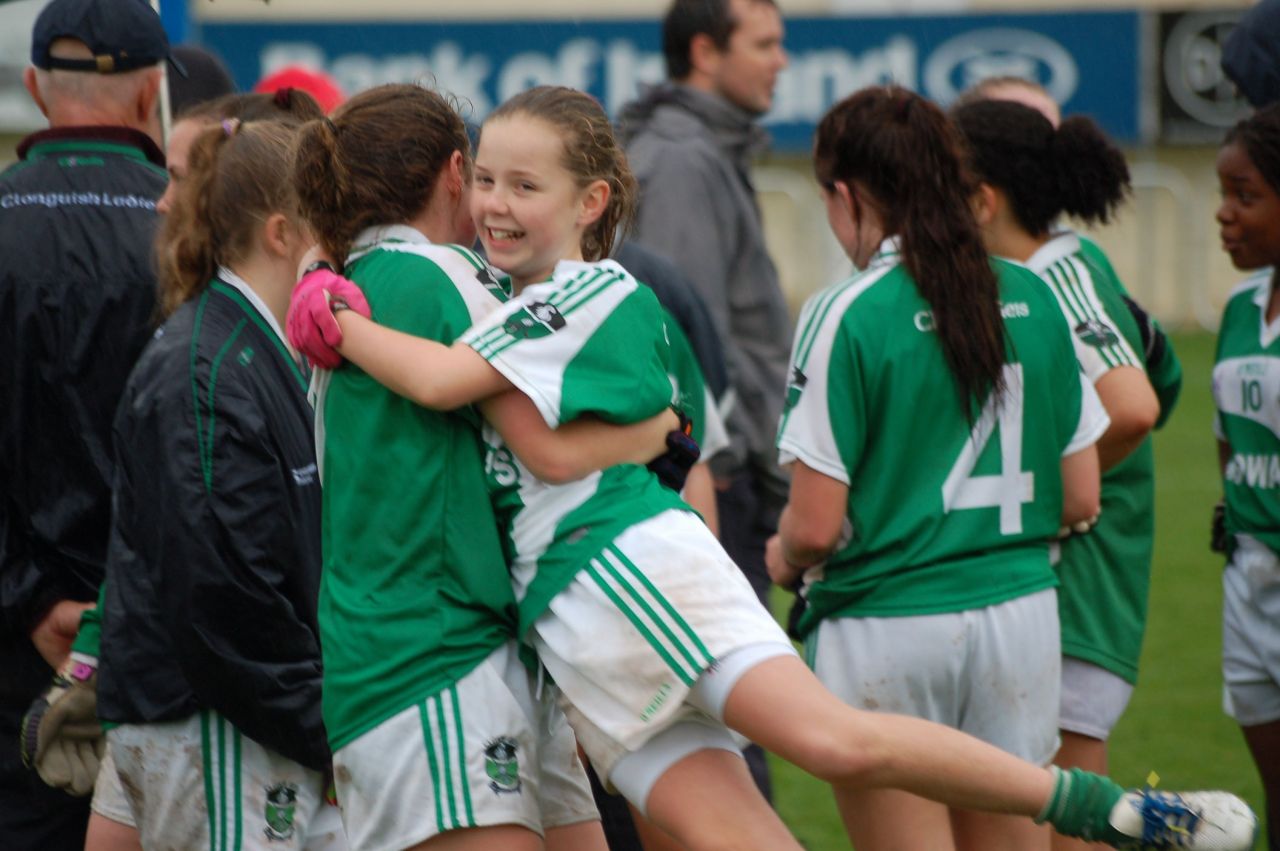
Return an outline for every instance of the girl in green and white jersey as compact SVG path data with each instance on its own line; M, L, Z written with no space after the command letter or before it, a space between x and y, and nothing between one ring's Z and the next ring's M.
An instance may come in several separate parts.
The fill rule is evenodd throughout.
M1217 214L1223 246L1237 268L1255 272L1230 295L1220 326L1212 387L1217 410L1215 426L1223 475L1228 561L1224 574L1223 665L1226 710L1239 724L1263 779L1271 851L1280 850L1280 270L1280 111L1280 105L1273 105L1238 123L1228 134L1216 160L1222 198Z
M1079 366L1096 389L1112 422L1097 444L1103 472L1101 510L1097 524L1085 534L1071 534L1054 547L1063 656L1058 766L1107 770L1107 738L1126 707L1136 681L1146 619L1154 535L1154 458L1149 432L1168 413L1181 385L1181 367L1167 342L1147 357L1142 332L1124 289L1100 251L1073 232L1054 228L1065 213L1092 225L1107 222L1130 188L1124 156L1088 117L1072 116L1056 126L1035 108L1003 100L977 100L956 108L951 114L965 136L980 184L975 205L985 244L992 254L1017 260L1038 273L1054 294L1068 325ZM1058 837L1053 844L1059 851L1086 846Z
M811 663L824 685L855 707L918 716L957 728L1041 766L1056 752L1059 632L1047 541L1062 524L1096 513L1099 475L1094 443L1108 422L1092 389L1081 377L1054 298L1034 275L1013 263L989 260L973 217L956 132L937 109L900 91L863 92L838 106L819 127L814 162L833 231L861 273L811 298L800 317L778 446L792 468L792 494L769 554L774 581L788 585L804 573L808 609L798 624ZM1048 848L1048 835L1029 821L952 809L898 790L839 791L837 802L858 849L901 847L1011 849Z
M553 849L604 849L603 837L572 734L559 711L539 698L514 642L516 616L508 569L485 484L485 454L478 410L427 411L388 391L352 363L333 370L318 370L313 386L323 503L319 622L324 663L323 706L345 826L353 849L413 847L442 839L452 847L531 849L546 845ZM328 119L310 122L301 130L293 172L303 213L327 255L364 287L372 315L407 334L448 344L508 299L507 282L465 247L475 235L468 207L471 160L464 124L444 97L416 85L387 85L355 95ZM624 460L647 460L665 448L667 422L639 423L624 430L583 421L553 433L525 395L511 393L485 400L482 410L521 458L546 478L572 477Z
M800 848L756 790L724 724L846 791L861 787L899 787L961 807L1041 816L1065 830L1117 842L1143 833L1142 816L1153 812L1140 796L1127 796L1109 780L1082 772L1058 775L934 723L855 710L832 696L804 665L708 530L641 466L618 466L577 483L554 486L533 479L493 435L488 435L491 482L511 553L522 630L560 690L580 742L602 775L687 848ZM397 391L431 408L447 409L515 387L532 399L549 424L590 413L623 423L651 413L669 402L668 347L655 298L605 255L617 222L626 218L634 184L602 108L587 95L567 89L541 86L512 98L486 120L477 155L471 209L490 260L510 274L518 297L448 347L395 334L346 309L336 315L343 337L338 350ZM293 307L325 324L333 319L324 300L302 298ZM1253 827L1251 813L1214 819L1237 833ZM335 278L327 283L341 296L346 284ZM1237 799L1212 799L1237 808Z

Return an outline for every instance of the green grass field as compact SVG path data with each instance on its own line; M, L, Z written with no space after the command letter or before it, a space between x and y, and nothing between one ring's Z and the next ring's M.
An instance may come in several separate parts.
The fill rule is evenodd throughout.
M1161 788L1224 788L1240 794L1260 813L1262 809L1261 786L1237 726L1222 713L1220 668L1221 557L1207 550L1210 512L1221 491L1217 473L1209 379L1213 353L1213 338L1206 334L1175 335L1174 342L1184 368L1183 393L1170 423L1155 437L1157 465L1157 538L1149 622L1139 681L1133 700L1111 739L1111 773L1122 785L1142 785L1152 769L1159 773ZM786 764L773 760L777 806L785 821L808 848L818 851L849 848L828 787Z

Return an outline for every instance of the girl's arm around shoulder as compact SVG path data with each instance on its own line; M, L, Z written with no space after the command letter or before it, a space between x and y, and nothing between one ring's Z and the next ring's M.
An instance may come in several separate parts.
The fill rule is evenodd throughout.
M337 351L389 389L424 407L446 411L490 397L509 389L511 383L470 347L460 344L449 346L386 328L352 311L340 311L336 316L343 335Z
M666 434L679 426L678 417L668 408L637 424L613 425L591 417L582 417L552 430L531 400L520 391L510 390L484 400L480 405L485 418L498 432L507 445L535 477L548 484L562 484L580 479L594 472L620 464L644 464L666 451Z

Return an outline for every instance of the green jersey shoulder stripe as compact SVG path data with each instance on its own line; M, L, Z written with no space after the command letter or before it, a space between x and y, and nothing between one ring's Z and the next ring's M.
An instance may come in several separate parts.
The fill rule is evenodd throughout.
M855 300L899 266L895 261L884 265L869 269L812 297L802 309L797 337L790 367L787 394L775 441L781 446L795 400L805 381L805 373L816 340L829 337L821 332L832 321L839 322Z
M601 269L581 273L564 285L556 288L543 303L556 310L545 317L533 317L534 321L555 323L563 321L604 293L620 285L626 289L616 295L624 296L635 289L635 283L608 269ZM498 312L502 319L491 327L474 329L463 336L463 342L472 347L483 357L490 359L499 355L516 343L526 338L528 334L513 330L510 320L521 310L537 309L536 295L528 291L530 296L512 303L512 307Z
M849 304L895 267L896 263L867 269L852 278L831 287L816 296L807 304L801 320L801 330L793 359L794 365L803 369L811 353L814 341L836 305L842 306L836 316L843 315Z

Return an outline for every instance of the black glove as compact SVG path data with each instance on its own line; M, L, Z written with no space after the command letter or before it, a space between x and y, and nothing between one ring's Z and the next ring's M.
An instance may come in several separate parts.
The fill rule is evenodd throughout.
M1213 552L1226 554L1228 550L1228 537L1225 524L1225 506L1223 501L1219 501L1214 507L1212 514L1210 548Z
M679 409L673 408L680 421L679 428L667 433L667 451L649 462L646 467L657 475L662 484L678 493L682 491L690 471L700 458L700 448L692 436L692 421Z

